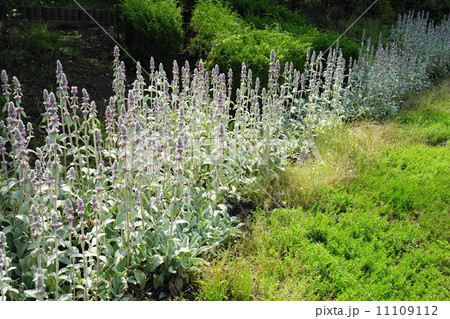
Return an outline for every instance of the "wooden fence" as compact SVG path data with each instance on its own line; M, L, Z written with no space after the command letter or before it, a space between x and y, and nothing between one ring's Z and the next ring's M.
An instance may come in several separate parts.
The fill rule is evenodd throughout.
M94 23L84 10L75 8L48 7L30 6L16 6L18 16L12 19L13 21L17 22L25 20L32 21L37 21L55 25L70 25ZM87 13L99 23L103 26L117 25L117 16L114 11L101 9L86 9Z

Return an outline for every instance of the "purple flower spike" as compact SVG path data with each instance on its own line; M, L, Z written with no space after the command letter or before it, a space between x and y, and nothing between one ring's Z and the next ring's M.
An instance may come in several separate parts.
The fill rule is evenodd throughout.
M67 199L65 204L64 211L66 212L67 216L67 221L71 222L69 223L73 222L74 218L73 215L74 211L72 203L70 199Z
M60 229L61 225L58 214L56 210L53 210L52 214L51 215L51 220L50 227L51 229L56 231Z
M90 99L89 95L86 89L83 88L82 90L82 94L83 98L82 96L83 103L87 104L88 102L89 104Z
M6 238L4 232L0 232L0 249L6 248L7 246Z
M155 64L153 56L152 58L151 56L149 65L151 73L153 74L155 70Z
M98 151L103 151L104 149L102 145L103 145L103 141L102 136L100 132L100 131L96 130L98 131L95 131L95 141L97 148Z
M71 89L71 93L73 97L76 97L78 93L78 87L76 86L72 86Z
M5 70L2 70L1 74L1 78L2 84L8 84L9 80L8 81L8 76Z
M93 210L93 215L96 216L98 215L99 211L99 203L96 195L93 195L91 199L91 203L90 203Z
M58 59L57 61L57 65L56 70L57 79L60 79L62 74L63 74L63 68L61 63Z
M27 125L27 132L28 136L31 136L32 135L34 130L33 127L32 123L30 122L28 122Z
M76 178L77 178L77 174L76 170L72 167L71 166L67 173L67 178L69 181L69 182L73 183Z
M77 209L77 213L79 217L84 217L85 215L85 206L83 200L80 198L78 198L76 202Z
M32 205L30 209L30 218L31 222L30 224L30 228L32 231L32 236L34 240L36 240L42 235L41 222L41 216L37 209L36 209L35 205Z
M115 46L113 50L113 54L115 59L116 60L118 61L120 57L120 51L118 47L119 46Z
M16 93L19 94L22 92L21 85L21 84L17 77L14 76L13 79L13 81Z
M60 86L59 89L65 92L67 92L68 88L68 82L65 74L63 73L61 76Z

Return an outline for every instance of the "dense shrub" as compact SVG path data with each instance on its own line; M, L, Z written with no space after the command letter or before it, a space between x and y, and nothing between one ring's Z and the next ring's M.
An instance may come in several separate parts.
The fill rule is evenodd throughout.
M175 0L124 0L120 5L120 14L125 41L133 56L139 60L145 61L150 55L156 59L157 63L161 62L168 67L174 59L178 57L183 40L184 33L182 27L183 21L180 9Z
M269 62L270 55L272 48L282 64L286 62L293 62L295 67L302 68L305 61L306 50L312 45L308 36L297 36L283 30L275 25L261 29L256 29L241 19L224 2L205 0L199 2L193 14L191 25L196 34L189 47L190 53L196 56L206 59L209 66L219 65L221 69L232 69L235 74L240 74L242 62L252 69L254 78L259 77L264 83L267 79L266 69ZM236 77L234 81L240 81Z
M267 79L267 74L265 70L268 63L271 50L274 50L282 65L286 62L292 62L295 68L302 70L305 62L306 51L310 47L317 51L326 51L340 35L335 32L321 32L311 25L306 24L304 16L291 11L285 7L269 1L230 0L228 2L232 7L220 1L202 0L197 5L190 23L195 33L195 37L191 41L189 47L190 54L207 60L207 65L211 66L218 65L223 69L231 68L235 74L240 71L243 62L252 69L254 77L259 77L264 84ZM346 58L357 57L359 50L359 44L344 37L340 41L340 47ZM235 13L232 8L236 10L243 18ZM239 79L234 79L236 84Z
M199 58L206 58L208 53L214 44L217 38L223 37L227 37L227 35L236 33L241 29L244 22L232 11L230 7L222 2L213 0L200 0L195 7L190 24L195 36L190 41L188 48L189 55Z
M212 65L216 64L223 68L231 68L235 74L239 74L242 66L242 62L245 62L246 66L251 69L255 78L259 77L263 84L267 82L267 65L269 64L271 50L274 50L282 66L287 62L292 62L296 68L302 68L306 60L306 52L311 43L305 42L302 38L297 38L293 35L277 28L258 30L247 27L236 34L232 34L217 40L208 56L208 63Z

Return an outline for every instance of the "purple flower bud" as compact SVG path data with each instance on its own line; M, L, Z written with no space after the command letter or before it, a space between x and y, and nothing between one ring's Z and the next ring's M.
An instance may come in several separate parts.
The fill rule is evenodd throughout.
M91 117L95 117L96 115L97 109L95 101L92 101L90 105L90 115Z
M95 142L97 146L97 150L102 151L103 149L102 145L103 141L102 136L100 132L100 131L96 130L98 131L95 131Z
M80 217L84 217L85 215L85 208L83 200L80 198L79 197L76 201L77 211L78 216Z
M23 137L21 133L20 132L16 126L11 132L11 138L12 136L11 143L14 146L12 147L18 148L22 146L23 144Z
M122 140L121 143L118 144L122 147L124 146L127 139L128 133L128 131L125 125L123 124L121 124L119 128L119 132L121 140Z
M60 229L61 225L58 214L59 213L55 210L53 210L51 216L51 220L50 227L51 229L56 231Z
M62 72L60 83L60 85L58 89L64 92L66 93L64 94L67 94L68 86L68 82L65 74L63 73Z
M82 94L83 98L82 96L83 103L87 103L86 104L89 102L90 98L88 93L86 89L83 88L82 90Z
M5 70L2 70L1 75L1 80L3 84L1 85L3 93L3 95L7 98L11 95L9 82L7 74Z
M74 211L72 203L70 199L67 199L65 203L64 211L68 214L67 219L69 222L73 222L73 215Z
M78 93L78 89L77 86L72 86L71 89L71 93L73 97L76 97Z
M245 79L246 78L247 70L245 63L245 62L242 63L241 72L241 79Z
M204 72L205 71L204 64L202 59L200 59L198 67L198 70L200 74Z
M113 50L113 54L116 61L117 60L120 58L120 51L118 46L116 45Z
M41 227L41 217L39 213L34 204L30 207L30 213L29 211L31 221L30 225L30 229L35 230L36 233L37 231L37 236L33 236L35 240L36 239L37 239L39 235L39 231Z
M99 212L99 203L96 195L93 195L91 199L91 202L90 203L93 210L94 217L95 216L97 216Z
M73 168L75 167L70 167L70 168L67 172L66 176L70 183L73 183L77 177L77 173L75 169Z
M116 177L118 176L120 172L119 170L119 166L117 161L115 159L112 166L112 175Z
M48 100L49 96L48 92L45 88L43 91L43 99L45 104L47 100Z
M20 94L22 92L21 85L18 79L16 79L18 78L14 76L13 79L13 81L15 88L14 88L17 94Z
M31 122L28 122L27 125L27 131L29 136L31 136L33 133L33 126Z
M57 63L56 72L57 78L61 78L60 77L63 73L63 68L61 63L58 59L57 61Z
M52 92L48 95L49 105L51 107L56 107L57 104L56 99L56 98L53 92Z
M255 92L257 93L259 91L260 85L260 80L258 76L255 81Z
M149 64L151 73L153 74L155 70L155 65L154 58L152 57L150 58L150 62Z

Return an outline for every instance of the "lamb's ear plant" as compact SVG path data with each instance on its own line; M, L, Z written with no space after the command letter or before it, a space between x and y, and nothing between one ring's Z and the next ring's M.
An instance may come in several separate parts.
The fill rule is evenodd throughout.
M7 256L7 252L6 250L7 246L7 242L6 237L4 232L0 232L0 301L7 301L7 294L18 293L18 290L14 288L11 284L13 280L10 276L11 272L16 268L11 266L11 259Z
M5 121L0 121L0 189L2 210L0 240L0 299L5 300L126 300L134 298L125 289L130 284L158 288L174 277L188 278L202 260L202 254L240 234L239 221L227 213L231 203L250 197L262 204L271 204L261 193L261 187L269 187L288 160L301 161L305 156L320 159L314 141L319 130L362 116L385 117L397 112L404 94L428 84L428 75L448 69L450 63L449 48L450 21L447 17L438 25L427 22L426 16L408 14L400 18L387 45L372 46L369 39L363 39L359 58L346 62L338 46L325 53L308 51L303 73L288 63L282 67L273 50L269 58L268 84L264 86L243 63L238 88L233 89L233 71L221 74L218 65L209 70L201 60L193 70L187 61L180 70L178 63L173 64L171 77L151 59L149 76L144 76L140 63L136 67L136 79L127 87L125 69L118 48L114 49L112 96L106 108L105 123L100 123L95 102L91 101L87 91L68 84L61 62L56 65L56 93L43 91L45 143L32 151L29 147L34 127L24 123L25 116L21 101L23 92L19 80L14 77L11 83L5 70L1 72L1 86L4 99Z

